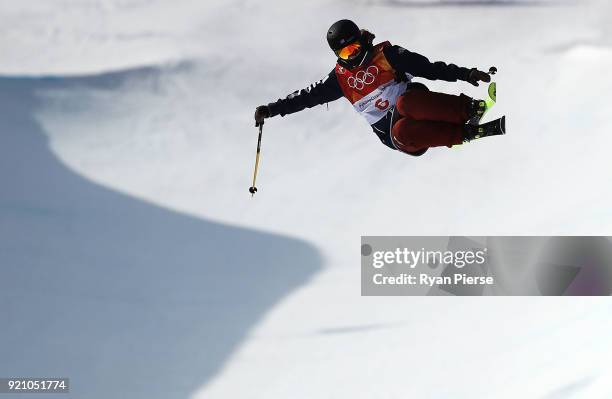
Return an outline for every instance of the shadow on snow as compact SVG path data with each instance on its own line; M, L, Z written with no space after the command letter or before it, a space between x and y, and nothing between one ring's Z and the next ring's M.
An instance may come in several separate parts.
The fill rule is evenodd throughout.
M78 86L110 87L134 76L157 73L154 67L107 74L59 79L37 78L0 78L0 300L2 304L2 327L0 331L0 376L63 376L71 378L71 396L81 398L184 398L208 381L220 368L233 350L268 309L315 273L321 266L320 254L307 243L284 237L215 223L168 210L114 191L86 180L65 167L50 150L45 133L33 116L41 100L35 94L40 90Z

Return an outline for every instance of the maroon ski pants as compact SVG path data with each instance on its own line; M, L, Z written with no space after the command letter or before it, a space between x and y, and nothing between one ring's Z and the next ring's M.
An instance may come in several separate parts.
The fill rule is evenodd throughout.
M392 126L392 138L397 148L404 152L414 152L431 147L442 146L450 146L463 142L463 125L468 121L468 109L471 98L463 94L457 96L443 93L420 90L410 90L398 98L396 105L396 110L402 117Z

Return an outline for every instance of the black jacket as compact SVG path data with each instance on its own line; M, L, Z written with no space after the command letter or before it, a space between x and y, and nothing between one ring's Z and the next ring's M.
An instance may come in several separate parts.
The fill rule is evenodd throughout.
M432 80L443 80L453 82L459 80L467 80L471 69L451 64L447 64L440 61L432 63L424 56L395 45L384 47L383 52L390 65L399 73L408 73L415 77L420 77ZM337 100L343 96L342 90L337 80L334 68L325 78L304 89L295 91L285 98L269 104L270 116L285 115L297 112L307 108ZM390 117L386 123L382 120L372 125L374 131L387 146L394 148L389 140Z

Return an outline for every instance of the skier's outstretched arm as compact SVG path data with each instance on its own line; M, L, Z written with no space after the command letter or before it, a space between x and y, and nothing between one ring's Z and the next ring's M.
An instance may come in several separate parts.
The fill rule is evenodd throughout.
M383 52L393 68L402 73L408 73L417 77L421 77L432 80L443 80L453 82L459 80L466 81L478 87L478 81L490 82L490 77L487 73L480 71L476 68L469 69L464 67L460 67L454 64L447 64L441 61L434 62L430 62L428 58L420 54L408 50L396 45L386 47Z
M337 100L343 96L342 90L338 82L335 73L333 69L325 78L315 83L304 89L295 91L283 99L280 99L275 102L257 107L255 114L256 126L266 118L278 115L284 116L293 113L322 104Z

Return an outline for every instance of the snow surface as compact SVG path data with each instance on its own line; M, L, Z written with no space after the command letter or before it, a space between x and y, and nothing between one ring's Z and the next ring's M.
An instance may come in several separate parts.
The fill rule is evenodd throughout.
M55 375L72 377L72 398L288 398L612 398L611 303L605 298L368 298L359 296L360 235L610 234L612 191L609 151L612 48L609 1L454 2L450 1L322 1L302 2L114 0L4 1L0 1L0 230L2 327L0 331L0 376ZM345 100L265 123L257 196L248 196L257 134L252 123L253 108L322 78L334 64L322 35L333 21L350 17L382 39L458 65L498 68L499 103L492 115L508 114L509 135L452 149L433 149L421 158L408 157L385 148ZM485 92L466 83L425 82L431 89L477 96Z

